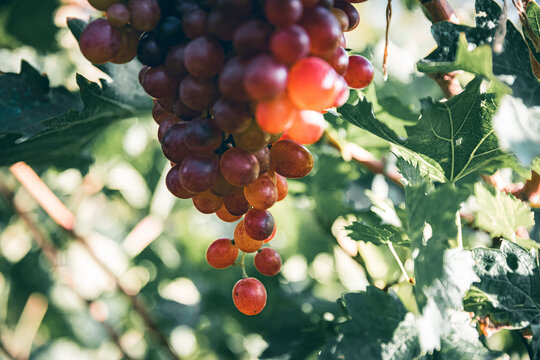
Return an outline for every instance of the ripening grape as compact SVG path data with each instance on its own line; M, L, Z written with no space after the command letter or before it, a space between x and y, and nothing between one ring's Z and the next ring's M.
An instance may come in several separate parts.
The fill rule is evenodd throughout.
M184 59L184 51L187 44L181 44L170 48L169 49L165 58L164 63L165 68L168 73L174 76L183 77L188 73L185 67L183 57Z
M254 258L254 264L257 270L262 274L268 276L273 276L280 272L282 261L280 255L274 249L266 247L258 251Z
M233 215L226 209L225 205L221 205L223 206L218 210L215 213L218 217L221 220L225 222L234 222L240 219L243 216L239 215L240 216Z
M150 67L146 72L143 77L142 81L142 85L145 91L150 95L155 98L165 98L174 97L178 89L180 83L180 79L176 77L170 75L162 65L157 67Z
M179 172L180 181L183 187L187 190L195 193L204 191L211 188L217 179L219 172L219 158L215 155L202 156L188 155L183 161L180 167Z
M237 187L224 197L224 205L229 213L235 216L241 216L249 210L250 206L248 202L245 197L244 193L243 188Z
M194 110L203 111L211 107L218 98L219 96L217 85L213 79L198 79L188 75L180 84L179 97L185 105Z
M237 28L234 34L233 41L233 45L236 51L242 56L249 57L266 51L271 31L270 25L260 20L255 19L251 19Z
M137 54L137 48L139 40L139 36L138 32L128 25L127 25L119 29L121 37L120 41L120 45L118 50L110 62L117 64L124 64L129 62L135 58Z
M89 4L98 10L105 11L111 6L116 3L119 3L123 1L121 0L88 0Z
M326 8L320 6L316 6L304 12L299 24L306 30L310 40L310 51L313 55L320 56L324 56L332 53L339 44L339 40L342 33L340 24L331 11Z
M277 182L276 180L276 185L278 196L277 201L281 201L282 200L287 196L288 192L288 185L287 181L285 177L279 174L276 174Z
M299 0L266 0L264 7L264 11L267 18L271 23L278 26L282 26L295 23L299 20L302 14L303 8L302 2Z
M237 246L240 250L247 253L251 253L255 252L261 248L263 242L254 239L249 236L246 231L244 225L244 219L236 225L234 232L234 239Z
M247 102L251 100L244 84L244 79L248 64L248 61L239 57L233 57L227 61L220 74L219 79L219 90L224 97L237 102Z
M271 213L267 210L254 209L250 209L244 217L244 227L246 232L250 238L261 241L269 238L274 230L275 226L275 222L273 217Z
M268 176L261 175L259 178L250 184L244 187L244 194L246 199L250 205L257 209L267 209L271 207L277 200L278 195L276 186L272 180Z
M245 278L238 281L235 285L232 292L233 301L237 309L242 313L246 315L257 315L263 310L266 304L267 294L264 285L258 280L254 278Z
M79 41L79 46L82 53L89 61L95 64L102 64L112 59L119 50L121 43L121 35L118 29L110 25L108 21L104 19L97 19L90 23L86 27L82 32Z
M287 134L290 139L301 144L312 144L318 141L323 136L325 124L324 116L319 112L311 110L302 110L297 112L291 127L287 130Z
M223 131L227 133L234 134L244 131L249 127L252 118L248 102L246 103L232 102L222 97L215 102L212 108L215 120L216 126Z
M251 60L248 65L244 79L244 85L248 93L253 100L259 101L278 96L285 90L287 83L287 69L285 65L279 62L270 55L259 55Z
M272 168L279 174L288 178L300 178L305 176L310 173L310 172L313 167L313 158L308 149L291 140L280 140L273 145L271 149L271 158Z
M358 26L360 19L359 15L357 11L354 7L354 6L349 3L353 1L348 2L337 0L334 5L336 8L341 10L347 15L348 19L348 26L346 30L343 31L350 31L354 29Z
M130 22L135 29L139 31L150 31L154 29L159 22L161 15L161 9L157 0L129 0L128 6L130 13Z
M213 120L202 117L198 117L188 122L185 128L185 145L194 152L199 153L211 153L221 145L223 134L216 126Z
M183 56L185 68L194 77L202 79L209 78L215 75L224 67L225 55L223 48L215 39L206 36L202 36L190 42L185 48Z
M218 239L211 243L207 250L206 255L206 259L209 265L217 269L222 269L230 266L234 263L237 258L239 253L238 249L232 240L224 238Z
M121 3L116 3L107 8L107 19L110 24L115 27L120 28L128 23L130 18L130 13L128 8L125 4Z
M198 37L207 35L208 33L207 27L208 21L208 13L200 7L196 6L188 11L185 12L182 17L182 24L183 30L186 36L190 39L194 39ZM183 2L178 2L181 4Z
M179 172L179 165L177 164L171 168L167 174L166 179L166 185L169 191L175 196L182 199L187 199L192 198L195 194L186 190L180 183Z
M252 154L244 150L237 148L232 148L224 152L220 161L220 171L224 178L230 183L236 186L243 186L252 183L259 176L259 165L256 157Z
M161 141L162 151L165 157L171 161L175 163L179 164L190 154L190 150L186 144L186 139L185 135L186 129L189 123L181 121L179 121L172 124L165 133ZM172 115L172 120L176 122L178 118L174 115Z
M337 80L337 74L327 62L319 58L313 57L308 57L298 61L290 70L288 83L287 87L291 101L297 107L301 109L317 110L321 110L332 107L336 97L334 91L334 85Z
M245 130L241 132L234 135L234 140L237 147L251 152L255 152L265 147L267 144L272 142L272 136L268 133L263 131L258 125L256 121L251 121L249 127Z
M257 123L262 130L272 134L278 134L288 129L292 124L292 122L298 110L296 108L289 99L288 95L284 94L274 99L262 101L257 104L255 116Z
M197 194L193 196L192 200L194 205L197 210L204 214L210 214L214 213L220 209L223 205L223 198L215 194L210 190L205 191Z
M291 25L278 29L272 36L270 40L270 48L276 59L290 66L300 59L308 55L310 47L309 37L304 29L296 24Z
M364 57L360 55L354 55L349 57L349 65L346 73L344 77L349 87L358 89L362 89L368 86L372 82L374 75L374 70L372 65L370 61Z
M267 172L270 168L270 149L266 147L265 147L260 150L252 153L256 157L259 164L259 174L262 174Z

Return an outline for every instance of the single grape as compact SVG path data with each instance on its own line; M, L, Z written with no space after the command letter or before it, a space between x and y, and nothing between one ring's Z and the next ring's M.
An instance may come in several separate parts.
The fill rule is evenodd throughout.
M281 258L277 251L271 248L266 247L258 251L254 258L254 264L257 270L262 274L268 276L273 276L280 272L282 262Z
M291 127L287 130L287 134L290 139L301 144L312 144L318 141L323 136L325 124L324 116L318 112L310 110L302 110L297 112L296 116Z
M288 178L300 178L305 176L310 173L310 172L313 167L313 158L309 150L301 145L291 140L281 140L275 143L274 143L271 149L271 158L272 168L279 174Z
M247 92L253 100L259 101L275 97L284 92L287 84L287 69L285 65L279 62L270 55L260 55L250 60L244 79L244 84Z
M186 47L183 54L184 64L187 70L192 76L203 79L211 77L219 73L219 71L223 68L225 60L225 55L224 50L220 44L214 38L206 37L200 37L190 42Z
M267 210L262 210L253 208L246 213L244 217L244 227L248 236L255 240L264 240L271 236L275 226L275 222L273 217L271 213ZM276 195L277 198L277 192Z
M349 62L349 57L346 51L343 47L338 47L331 57L325 59L334 69L337 73L342 76L346 73Z
M168 16L160 22L157 28L156 33L156 37L159 42L167 46L170 46L178 44L185 38L183 31L181 22L179 18L172 16Z
M167 53L164 63L165 68L169 74L174 76L183 77L187 75L187 71L184 65L183 58L184 51L187 44L181 44L173 47L170 47Z
M112 5L107 9L107 19L110 24L115 27L120 28L126 25L129 21L130 17L130 13L128 8L125 4L121 3L116 3Z
M180 118L186 120L190 120L200 115L201 115L202 111L200 110L196 110L192 109L182 102L181 98L177 98L174 103L173 106L173 110L176 115Z
M348 19L348 26L346 30L343 31L350 31L354 29L358 26L360 19L358 11L354 8L355 7L349 3L353 1L349 1L349 2L337 0L335 3L334 7L341 10L347 15Z
M240 216L244 214L249 210L250 206L245 197L244 193L243 188L237 187L230 192L224 199L224 205L227 210L231 214L235 216Z
M106 19L97 19L88 24L82 32L79 41L79 46L82 53L89 61L95 64L102 64L112 59L119 50L121 45L121 35L118 29L110 25Z
M266 304L267 296L265 287L260 281L254 278L243 278L236 283L232 291L233 297L233 301L237 309L242 313L246 315L257 315L263 310Z
M272 24L279 26L283 26L295 23L299 20L302 14L303 8L302 2L299 0L267 0L264 5L264 11L267 18Z
M277 232L277 227L278 226L274 227L274 230L271 236L263 241L263 244L266 243L270 242L275 236Z
M374 75L374 70L372 65L370 61L364 57L360 55L353 55L349 57L349 65L346 73L344 77L349 87L357 89L362 89L368 86L372 82Z
M309 54L310 46L310 42L309 37L305 30L301 26L294 24L278 29L272 36L270 40L270 48L274 56L280 61L288 65L294 64L295 62Z
M152 116L155 122L159 125L167 116L172 115L176 117L174 114L172 114L168 111L156 100L154 100L153 105L152 112ZM180 119L176 120L179 121Z
M139 61L143 64L151 66L156 66L160 65L164 61L166 54L166 48L159 44L152 33L144 33L139 40L137 51L137 57Z
M176 95L175 97L165 98L156 99L159 104L166 110L172 113L174 112L174 103L176 100Z
M220 209L223 205L223 198L219 196L214 194L210 189L205 191L197 194L192 198L194 206L197 210L204 214L210 214L214 213Z
M222 95L226 98L236 102L249 102L250 98L244 85L244 79L247 68L248 62L238 57L233 57L227 61L219 76L219 89Z
M231 223L236 221L240 219L242 215L237 216L232 214L228 211L224 205L217 211L216 210L216 214L220 220Z
M220 167L221 173L226 180L233 185L238 186L243 186L251 183L256 180L259 174L259 164L256 157L252 154L239 148L231 148L224 152L220 160Z
M242 251L246 253L251 253L255 252L261 248L263 242L254 239L249 236L246 231L244 225L244 219L236 225L234 232L234 240L237 247Z
M206 255L206 259L209 265L217 269L221 269L226 268L230 266L234 263L237 258L239 253L238 249L234 243L231 239L222 238L218 239L211 243L207 250Z
M142 85L144 90L151 96L155 98L170 98L175 96L180 82L179 78L170 75L162 65L157 67L150 67L146 72L143 78Z
M282 200L287 196L288 192L288 185L287 181L285 177L281 175L276 173L277 183L276 181L276 186L278 194L277 202Z
M162 150L165 157L175 163L179 164L191 153L190 149L186 145L186 139L185 134L189 123L181 121L174 124L167 130L162 139Z
M179 121L179 118L173 114L170 115L172 116L167 116L160 122L158 130L158 139L161 143L162 141L164 136L170 127Z
M270 143L272 138L270 134L261 130L256 121L251 121L250 125L245 131L238 133L233 136L235 143L237 147L251 152L255 152L263 148Z
M233 41L233 45L237 53L245 57L249 57L266 51L271 32L272 30L268 24L260 20L252 19L247 21L237 28L234 34Z
M120 45L118 51L110 61L111 62L117 64L124 64L129 62L135 58L137 54L137 48L139 41L139 33L129 25L127 25L120 29L119 29L121 37Z
M135 29L139 31L150 31L154 29L160 21L161 15L161 9L157 0L129 0L128 6L130 13L130 22Z
M166 185L169 191L175 196L182 199L187 199L192 198L195 194L188 191L181 185L179 175L179 171L180 165L176 164L168 171L166 178Z
M216 124L221 130L227 133L233 134L241 132L247 129L251 122L251 116L249 104L245 103L232 102L222 97L214 103L212 110Z
M98 10L105 11L111 6L116 3L119 3L123 1L121 0L88 0L88 3L93 7Z
M337 81L335 84L335 88L334 92L337 94L336 100L334 104L335 107L340 107L345 104L349 97L349 87L347 83L343 77L339 76Z
M313 57L308 57L298 61L291 69L289 74L288 87L289 96L293 104L300 109L317 110L321 110L332 107L335 101L336 96L334 93L334 84L337 78L337 74L327 62L319 58Z
M260 150L252 153L254 154L257 159L257 160L259 164L259 174L261 174L265 173L270 170L270 149L266 147L265 147Z
M207 26L208 22L208 13L200 7L195 5L190 11L183 12L182 20L183 30L186 36L190 39L194 39L208 34ZM180 1L179 3L181 4L184 2Z
M185 130L185 143L188 148L194 152L201 153L211 153L215 150L220 147L223 138L223 134L216 126L213 120L202 117L197 117L187 123Z
M218 98L219 96L217 85L213 79L198 79L188 75L180 84L179 95L181 101L191 109L199 111L203 111L211 107Z
M277 98L259 102L256 107L255 117L258 125L262 130L271 134L279 134L286 130L291 126L296 114L298 111L289 99L288 94L283 94Z
M210 189L214 184L217 179L219 171L219 160L217 155L205 156L188 155L183 161L180 167L180 182L185 189L192 192L201 192Z
M332 53L338 45L340 37L342 33L340 24L331 11L324 7L318 6L305 10L302 17L298 24L302 26L306 31L310 40L310 53L317 56L324 56Z
M269 177L261 175L259 178L250 184L244 187L244 194L246 199L250 205L257 209L267 209L274 205L277 200L278 195L276 185Z

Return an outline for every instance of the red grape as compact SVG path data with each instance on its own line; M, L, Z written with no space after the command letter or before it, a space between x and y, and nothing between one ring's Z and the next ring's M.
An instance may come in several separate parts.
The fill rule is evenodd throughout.
M269 25L261 20L251 19L237 28L234 34L233 41L233 45L236 51L242 56L249 57L265 51L267 48L269 38L271 33L271 29Z
M219 160L216 155L206 156L200 156L190 155L185 158L180 167L179 175L182 186L187 190L193 192L201 192L211 188L217 179L219 171Z
M80 50L85 57L91 62L95 64L103 64L113 58L120 48L121 42L121 35L119 30L109 24L108 20L102 19L97 19L87 25L81 34L79 41Z
M346 73L344 77L349 87L357 89L362 89L368 86L372 82L374 75L374 70L372 65L370 61L364 57L360 55L353 55L349 57L349 65Z
M198 153L211 153L218 148L219 148L222 142L223 134L215 125L213 121L207 118L202 117L198 117L188 122L185 128L185 145L191 150Z
M300 110L297 114L291 127L287 130L287 134L291 140L293 140L301 144L312 144L318 141L323 136L325 123L323 115L318 112L310 110Z
M180 82L179 96L183 103L193 110L203 111L211 107L218 98L219 96L217 85L213 79L198 79L191 76L188 76Z
M130 13L128 7L124 4L120 3L116 3L112 5L107 9L107 19L110 24L115 27L120 28L127 24L130 18Z
M275 226L275 222L273 217L271 213L267 210L254 209L250 209L244 217L244 227L248 236L255 240L264 240L271 236Z
M332 53L338 45L340 37L342 33L340 24L330 10L320 6L315 7L304 11L303 15L299 23L307 32L310 40L310 51L313 55L324 56Z
M253 100L259 101L278 96L285 90L287 83L287 70L286 66L276 60L272 56L266 55L259 55L249 62L244 80L244 84L247 92Z
M262 101L257 104L256 111L256 117L257 123L262 130L272 134L278 134L288 129L292 124L292 122L298 110L296 108L289 99L286 93L277 98L263 101Z
M220 209L223 205L223 199L215 194L209 190L196 194L192 199L195 208L202 213L206 214L210 214L214 213Z
M258 280L254 278L243 278L236 283L232 291L233 297L233 301L237 309L242 313L246 315L257 315L263 310L266 304L267 296L264 285Z
M181 185L179 175L179 170L180 166L177 164L171 168L167 174L166 179L166 185L169 191L175 196L182 199L188 199L194 196L194 193L188 191Z
M180 82L179 78L172 76L167 72L163 66L159 66L157 67L150 67L146 72L143 78L142 85L144 90L151 96L155 98L169 98L175 96Z
M273 276L280 272L282 261L280 255L274 249L266 247L258 251L254 258L254 263L257 270L262 274L268 276Z
M291 140L281 140L272 145L271 151L271 158L272 168L279 174L288 178L300 178L305 176L310 173L310 172L313 167L313 158L309 150L297 143Z
M249 210L250 206L245 197L244 193L243 188L236 188L228 194L224 199L224 205L228 212L232 215L236 216L240 216L244 214Z
M222 269L230 266L234 263L237 258L239 253L238 249L232 240L224 238L218 239L211 243L207 250L206 255L206 259L209 265L213 267L218 269Z
M213 106L212 109L216 124L221 130L227 133L233 134L241 132L247 129L251 122L251 115L249 107L249 104L245 103L231 102L224 98L220 98Z
M223 48L214 38L206 37L199 37L188 44L184 50L183 59L185 67L192 76L203 79L204 78L209 78L219 73L219 71L224 67L225 55Z
M221 173L226 180L230 183L237 186L243 186L251 183L256 180L259 174L259 164L256 157L252 154L239 148L232 148L224 152L220 160L220 167Z
M301 0L267 0L264 6L265 14L268 20L273 24L278 26L282 26L295 23L299 20L302 14L303 6Z
M291 65L300 59L308 55L310 47L309 36L303 28L297 25L294 24L278 29L272 36L270 40L270 48L274 56L280 61L286 64Z
M277 201L281 201L282 200L287 196L288 192L288 184L286 178L281 175L276 173L277 180L276 183L277 190L278 196Z
M244 187L244 194L246 199L250 205L257 209L267 209L274 205L277 200L277 189L275 184L269 177L261 175L259 178L250 184Z
M157 0L129 0L128 6L130 13L130 21L132 25L136 30L141 31L150 31L154 29L159 22L161 15L161 9Z
M261 248L263 242L254 239L249 236L246 231L244 225L244 219L236 225L234 232L234 240L237 247L242 251L246 253L251 253L255 252Z

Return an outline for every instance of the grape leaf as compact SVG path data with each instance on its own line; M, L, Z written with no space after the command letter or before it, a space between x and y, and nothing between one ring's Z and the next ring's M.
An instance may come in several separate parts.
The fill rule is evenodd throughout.
M519 246L508 241L503 241L499 249L487 249L479 248L472 251L476 263L475 271L481 281L474 285L486 294L489 300L492 311L488 314L492 322L519 328L531 326L533 334L532 342L534 353L534 359L540 359L540 273L538 267L539 260L537 250L527 251Z
M520 227L531 228L534 224L534 215L531 210L527 205L510 194L499 191L491 191L481 184L476 182L474 189L475 195L477 201L478 209L475 213L475 225L489 233L491 237L497 237L501 236L510 239L514 238L516 230Z
M371 242L375 245L385 245L389 242L398 245L408 245L409 243L408 239L407 239L399 228L391 225L383 225L379 227L366 225L356 220L352 225L346 227L346 229L351 231L351 233L347 235L354 240L367 242Z
M375 117L370 103L363 99L355 106L347 104L339 109L340 114L347 120L398 146L401 155L406 152L420 164L428 169L431 176L440 181L456 182L474 172L480 171L492 163L497 162L512 164L516 161L512 156L503 152L499 147L498 141L491 125L491 120L496 108L494 94L484 94L480 92L481 79L477 78L468 84L464 91L445 102L435 102L429 98L423 101L422 115L416 125L405 127L409 138L403 139Z
M432 34L438 45L434 51L418 63L419 70L435 69L439 71L462 69L491 78L491 72L509 86L513 92L513 96L522 98L526 106L540 105L540 83L533 74L527 45L521 34L511 21L506 22L506 34L504 39L502 53L492 53L492 71L489 67L489 61L486 45L491 46L498 27L501 11L500 6L493 0L476 0L476 27L455 24L448 22L435 23L432 27ZM467 48L477 48L473 51L465 53L461 51L458 59L458 49L464 49L464 45L460 43L460 33L464 33L468 43ZM482 60L481 54L485 55Z
M23 1L11 0L0 1L0 47L13 49L23 45L30 46L42 52L58 50L58 43L56 37L58 29L54 23L54 15L57 9L60 4L60 0L25 0Z
M133 117L141 113L144 105L149 110L150 100L139 102L136 107L124 102L115 89L123 84L102 82L100 86L78 75L77 80L80 89L79 96L71 95L63 88L49 89L48 80L29 65L23 62L20 74L0 74L0 91L3 101L0 113L0 147L2 151L0 166L7 165L20 161L25 161L32 165L47 166L51 165L61 168L76 167L83 170L90 164L91 158L85 148L112 122Z
M526 15L531 29L524 29L525 40L526 40L530 50L533 55L538 63L540 64L540 6L534 1L530 1L527 5L526 11Z

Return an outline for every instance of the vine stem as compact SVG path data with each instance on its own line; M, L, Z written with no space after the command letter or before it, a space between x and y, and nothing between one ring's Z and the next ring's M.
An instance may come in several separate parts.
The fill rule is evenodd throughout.
M401 270L404 277L412 284L414 284L414 282L413 278L409 276L406 270L395 249L392 242L388 240L387 244L390 251L395 259Z
M33 170L30 166L23 162L19 162L10 167L10 171L23 186L53 220L64 229L73 238L83 247L101 269L110 277L117 290L125 295L130 302L133 308L141 317L146 326L150 331L163 346L171 358L178 359L180 358L172 348L167 338L161 331L144 305L121 284L118 278L102 260L97 255L88 243L87 239L79 234L74 230L75 216L56 196Z
M243 278L247 278L248 276L245 267L245 263L246 253L244 252L243 251L241 259L240 264L242 271L242 276Z

